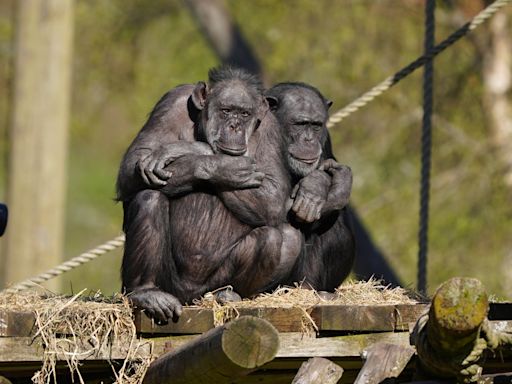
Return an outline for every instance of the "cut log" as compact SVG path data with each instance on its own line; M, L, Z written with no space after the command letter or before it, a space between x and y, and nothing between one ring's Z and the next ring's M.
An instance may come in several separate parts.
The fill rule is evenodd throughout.
M452 278L440 286L434 296L429 314L429 320L427 326L427 335L429 343L436 349L443 351L451 352L453 356L462 349L473 343L478 335L478 331L488 312L488 297L482 284L479 280L471 278Z
M172 352L165 354L152 363L144 380L144 384L159 383L186 384L207 383L211 384L222 383L229 383L232 378L243 376L270 361L276 356L279 346L279 338L277 330L265 320L249 316L243 316L223 326L211 330L191 342Z
M343 371L341 367L327 359L315 357L308 360L302 364L297 374L291 384L335 384L342 377Z
M480 357L478 351L486 348L480 344L485 341L479 337L482 323L486 320L489 307L487 295L482 284L478 280L470 278L452 278L440 286L434 295L428 317L419 318L412 335L412 340L416 346L417 352L420 362L421 371L430 376L445 378L469 379L476 380L481 373L481 367L476 364ZM473 348L477 348L476 353ZM471 370L467 369L471 366Z
M355 384L376 384L386 379L398 377L404 369L414 354L415 350L412 346L384 343L377 343L368 349L363 355L366 361L363 367L356 378Z

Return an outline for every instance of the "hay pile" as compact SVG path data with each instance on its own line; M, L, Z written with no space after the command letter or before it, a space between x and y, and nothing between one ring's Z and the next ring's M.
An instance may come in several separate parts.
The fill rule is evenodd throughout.
M256 307L281 308L299 308L303 314L302 322L304 333L311 333L319 330L310 315L313 307L324 305L385 305L414 304L418 303L413 294L400 287L392 288L382 284L381 280L371 279L367 281L346 281L336 289L334 294L327 297L316 291L309 289L305 289L298 285L294 287L281 287L270 293L264 293L252 299L245 299L239 302L231 302L222 304L216 301L212 293L205 294L203 298L194 302L197 307L210 308L214 311L214 322L216 326L222 324L239 316L238 309Z
M32 382L39 384L52 382L57 382L56 373L56 363L58 359L63 359L67 362L73 382L85 383L80 371L80 360L85 358L99 356L115 344L127 346L126 351L126 359L120 368L112 366L112 371L117 383L140 383L151 361L151 347L148 342L137 340L135 327L132 318L132 311L127 300L120 295L110 298L106 298L98 294L91 297L82 297L85 290L70 298L58 296L42 296L35 292L30 291L22 293L10 294L0 293L0 309L34 312L36 319L34 339L40 338L44 347L44 351L42 368L33 375Z

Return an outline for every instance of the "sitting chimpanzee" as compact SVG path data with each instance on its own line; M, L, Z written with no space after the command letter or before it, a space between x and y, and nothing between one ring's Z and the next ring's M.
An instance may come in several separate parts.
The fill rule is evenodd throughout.
M275 119L268 109L259 81L242 70L224 68L210 71L208 84L184 85L171 90L157 103L148 120L128 149L122 161L117 183L118 199L123 202L126 243L122 266L123 286L134 304L158 320L167 320L181 314L181 303L188 302L206 292L229 284L243 296L250 296L287 278L301 250L302 237L299 231L286 223L286 203L290 195L291 188L283 157L282 137Z
M348 276L354 262L355 250L354 238L345 207L348 203L352 184L352 174L350 168L336 162L332 153L330 138L326 125L329 107L332 103L324 98L316 88L303 83L282 83L274 86L266 92L267 99L274 114L280 123L286 145L285 154L290 175L295 186L293 196L294 200L289 216L289 221L303 232L305 246L295 266L288 282L303 281L305 288L309 286L317 290L332 291Z

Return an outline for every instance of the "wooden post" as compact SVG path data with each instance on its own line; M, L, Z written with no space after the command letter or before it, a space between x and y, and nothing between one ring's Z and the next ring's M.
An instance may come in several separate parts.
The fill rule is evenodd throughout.
M73 0L26 0L16 2L14 76L9 134L8 184L7 197L10 211L9 226L6 232L4 265L0 269L4 273L0 277L0 285L17 282L52 267L62 260L62 246L63 242L67 152L67 133L70 103L71 60L73 21ZM56 289L56 284L49 284L50 289Z
M169 383L176 384L189 384L206 383L211 384L230 383L233 378L245 375L273 359L276 355L279 347L279 338L277 330L265 320L250 316L243 316L223 326L212 329L201 336L174 351L163 355L151 364L143 382L145 384Z
M486 319L489 307L487 295L482 284L477 279L467 278L452 278L440 286L433 297L426 324L421 319L417 322L412 339L416 346L418 356L424 371L437 377L457 377L464 366L464 368L475 362L463 362L472 351L478 341L482 323Z
M341 367L327 359L316 357L308 360L302 364L297 374L291 384L336 384L343 375L343 370Z

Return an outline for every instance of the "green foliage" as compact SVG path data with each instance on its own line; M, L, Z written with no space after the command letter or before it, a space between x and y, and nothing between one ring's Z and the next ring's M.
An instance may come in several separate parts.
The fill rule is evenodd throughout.
M74 79L66 247L66 254L74 256L121 233L121 207L113 202L116 171L123 152L142 125L151 108L165 91L181 83L204 80L208 69L218 63L183 3L177 0L76 0ZM506 296L502 282L502 262L512 249L509 232L512 222L510 192L503 183L501 166L494 153L482 105L481 57L471 39L464 39L436 58L435 104L429 259L429 284L432 288L453 275L477 276L492 292ZM384 0L333 1L329 0L262 0L252 1L228 0L228 7L261 61L267 84L290 80L309 82L334 101L334 112L420 55L423 48L423 2ZM352 201L377 242L406 285L415 286L416 277L421 121L421 71L417 72L362 110L352 115L331 131L337 159L351 166L355 175ZM64 288L73 285L74 292L85 287L111 292L119 289L120 252L63 277ZM11 37L7 10L0 8L0 113L5 113L8 56L4 52L4 40ZM452 9L438 9L437 41L453 31L454 25L448 21ZM486 34L484 26L475 34Z

